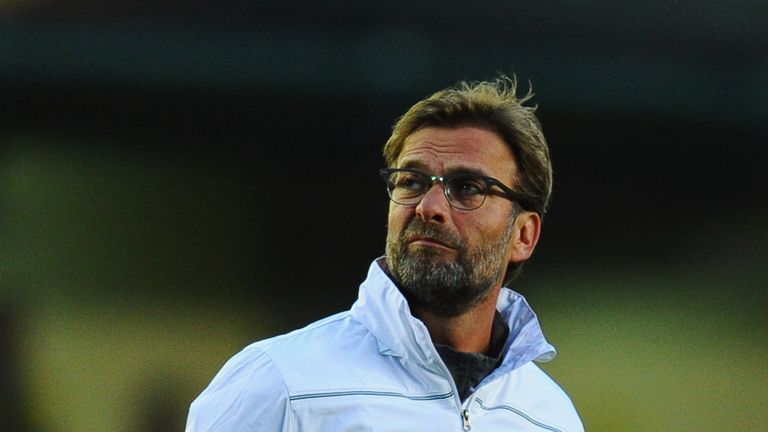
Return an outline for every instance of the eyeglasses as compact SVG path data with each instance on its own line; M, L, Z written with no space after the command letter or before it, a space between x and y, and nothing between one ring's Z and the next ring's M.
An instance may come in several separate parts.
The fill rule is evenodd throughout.
M513 190L494 178L468 173L460 173L442 176L431 175L415 169L404 169L386 168L380 170L380 174L386 183L388 193L392 201L400 205L411 206L417 205L429 189L437 182L443 184L444 194L449 204L454 208L464 210L473 210L479 208L484 202L487 196L493 192L492 187L495 186L502 190L504 196L513 201L525 201L525 196Z

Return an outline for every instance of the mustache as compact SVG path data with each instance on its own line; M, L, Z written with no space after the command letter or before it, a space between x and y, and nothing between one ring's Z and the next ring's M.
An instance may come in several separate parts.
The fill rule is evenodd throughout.
M455 235L436 225L427 224L415 217L412 222L407 226L401 237L407 241L417 237L427 237L444 244L454 249L459 250L463 248L463 243L459 236Z

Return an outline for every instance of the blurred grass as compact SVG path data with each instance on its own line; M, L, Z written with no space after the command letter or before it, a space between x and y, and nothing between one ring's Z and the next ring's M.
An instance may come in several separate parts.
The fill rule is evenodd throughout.
M543 284L573 288L570 294L558 292L557 298L543 299L535 303L547 335L559 350L558 358L543 367L565 387L580 411L588 431L702 431L719 432L768 430L768 328L763 308L758 309L752 305L742 305L729 286L715 279L707 283L672 272L642 276L619 272L611 275L597 274L586 280L566 277Z
M180 430L164 422L182 426L188 405L228 358L255 337L276 325L274 318L261 312L268 308L246 299L238 303L231 300L254 285L255 276L249 264L254 255L248 234L258 222L251 206L254 186L212 162L167 153L148 145L146 155L112 145L22 137L1 143L0 150L0 282L0 303L11 306L17 327L15 331L25 404L34 431Z
M246 345L254 333L252 321L270 322L269 318L254 311L209 304L145 305L141 308L110 307L102 304L85 304L69 299L47 307L30 309L23 326L25 338L22 344L22 361L25 366L24 382L35 430L60 431L130 431L147 430L154 404L161 404L166 412L154 414L161 417L154 420L162 430L183 430L187 410L192 398L202 390L225 360Z
M114 144L107 145L86 141L86 145L69 140L44 140L22 137L0 145L0 219L4 228L0 233L0 244L8 252L0 255L0 266L6 269L5 295L11 295L23 285L22 298L45 298L53 294L99 296L106 301L131 301L136 297L178 297L179 293L201 296L210 295L212 286L220 293L247 289L253 274L248 268L256 247L246 241L258 223L258 213L253 206L255 184L240 179L213 160L199 160L189 155L164 152L161 146L149 146L142 150L125 150Z

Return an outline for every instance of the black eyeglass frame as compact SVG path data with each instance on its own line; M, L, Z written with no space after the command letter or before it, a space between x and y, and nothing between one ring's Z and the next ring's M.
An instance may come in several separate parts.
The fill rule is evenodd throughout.
M433 187L435 183L442 183L444 196L451 207L462 210L475 210L483 205L487 197L492 191L492 186L496 186L502 191L504 196L512 201L517 203L524 208L526 207L527 199L524 195L512 189L504 184L500 181L494 178L470 173L462 173L450 174L442 176L432 175L419 170L407 168L384 168L379 170L379 173L387 185L387 191L389 196L392 201L400 205L411 206L416 206L427 192ZM404 172L413 173L424 177L429 180L429 184L414 203L409 204L396 201L392 196L392 190L390 180L391 175L398 172ZM459 207L453 202L450 193L448 184L452 179L462 178L482 181L486 186L482 201L475 207L469 208Z

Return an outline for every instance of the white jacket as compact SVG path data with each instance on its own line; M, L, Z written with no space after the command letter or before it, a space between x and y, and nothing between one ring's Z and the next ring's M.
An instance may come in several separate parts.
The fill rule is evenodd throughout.
M532 360L547 361L554 357L556 351L545 340L535 316L521 295L503 288L496 307L511 326L502 364L479 384L476 391L462 403L448 369L438 355L422 322L412 316L404 297L375 261L351 310L314 323L303 329L252 344L229 360L199 397L191 404L186 432L241 431L277 432L427 431L434 432L467 431L545 431L580 432L583 426L569 398Z

